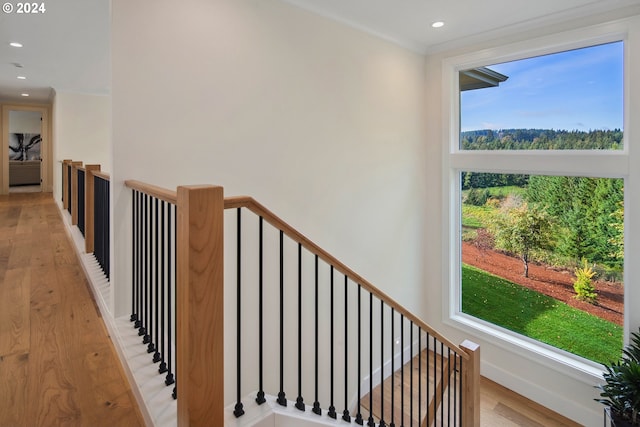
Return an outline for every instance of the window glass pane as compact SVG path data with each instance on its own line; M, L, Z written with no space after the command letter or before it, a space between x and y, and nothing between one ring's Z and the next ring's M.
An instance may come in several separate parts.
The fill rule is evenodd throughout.
M606 44L459 71L460 91L460 148L466 150L510 150L533 149L550 150L573 149L621 149L623 144L622 136L623 122L623 42Z
M461 311L472 316L602 364L619 359L622 345L624 300L623 271L624 250L623 245L624 192L622 179L485 173L466 171L461 174L462 190L462 292Z

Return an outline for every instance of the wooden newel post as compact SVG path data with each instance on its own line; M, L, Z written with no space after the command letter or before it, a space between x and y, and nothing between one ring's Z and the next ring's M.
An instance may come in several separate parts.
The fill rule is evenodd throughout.
M64 210L68 210L70 205L69 204L70 195L69 192L69 184L68 180L69 176L69 170L72 160L70 159L64 159L62 165L63 172L62 175L62 196L63 206Z
M210 186L186 186L177 188L177 305L176 314L177 330L176 334L177 344L176 370L178 422L179 427L224 425L224 320L223 227L224 205L223 187Z
M462 369L462 379L463 383L462 396L462 425L465 427L480 427L480 346L466 339L459 347L470 356L470 360L463 362Z
M71 225L77 225L78 221L78 181L77 174L78 176L77 168L82 167L82 161L74 161L70 163L71 167L71 194L69 198L69 202L71 207Z

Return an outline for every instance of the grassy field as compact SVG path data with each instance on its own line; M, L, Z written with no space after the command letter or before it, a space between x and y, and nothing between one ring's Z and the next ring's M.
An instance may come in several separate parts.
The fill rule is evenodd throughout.
M596 362L605 363L616 361L621 357L622 339L622 327L584 312L552 298L467 265L462 266L462 311L473 316Z
M475 206L467 204L462 204L462 226L470 228L477 228L486 227L488 223L498 212L498 205L488 203L487 205L481 206ZM486 189L490 192L490 197L494 198L503 199L511 194L522 196L526 190L524 188L513 186L508 186L504 187L490 187ZM462 193L463 201L469 190L464 190ZM479 190L484 192L484 189Z
M464 204L462 206L462 227L477 228L485 227L488 222L497 214L497 208L486 206L476 206Z

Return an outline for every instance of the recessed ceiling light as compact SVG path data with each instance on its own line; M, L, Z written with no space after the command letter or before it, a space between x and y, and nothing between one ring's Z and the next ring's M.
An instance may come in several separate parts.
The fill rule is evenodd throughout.
M444 22L442 21L435 21L437 22L433 22L431 26L434 28L440 28L444 26Z
M12 42L11 41L10 46L14 47L18 47L19 48L24 46L20 43L16 42Z
M26 80L26 77L24 76L17 76L17 79L24 80Z
M27 93L22 93L21 96L26 97L31 96Z

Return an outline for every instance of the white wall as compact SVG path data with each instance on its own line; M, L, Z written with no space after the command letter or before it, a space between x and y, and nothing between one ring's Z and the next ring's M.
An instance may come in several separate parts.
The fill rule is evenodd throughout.
M422 215L426 201L424 161L425 58L381 40L278 1L203 1L168 2L115 0L113 6L112 55L114 238L114 303L114 314L123 316L128 308L129 259L130 195L123 187L123 179L136 179L169 188L182 184L215 184L224 186L226 195L251 195L376 285L419 312L425 297L421 268L424 246ZM228 317L228 331L235 323Z
M421 283L423 234L422 210L425 192L424 167L424 58L388 43L277 1L186 1L177 8L174 2L113 1L113 122L116 229L116 256L121 266L127 245L118 224L127 222L125 214L129 199L122 192L123 179L138 179L173 189L180 184L209 183L223 185L227 195L251 194L385 290L390 290L418 310L424 293L414 284ZM115 272L117 282L128 277L125 269ZM412 283L400 290L397 283Z
M60 200L61 190L61 167L59 162L65 159L71 159L75 161L81 161L85 164L100 164L103 172L111 173L111 128L111 101L109 96L93 95L56 91L53 104L53 123L54 157L53 161L54 191L54 200Z

